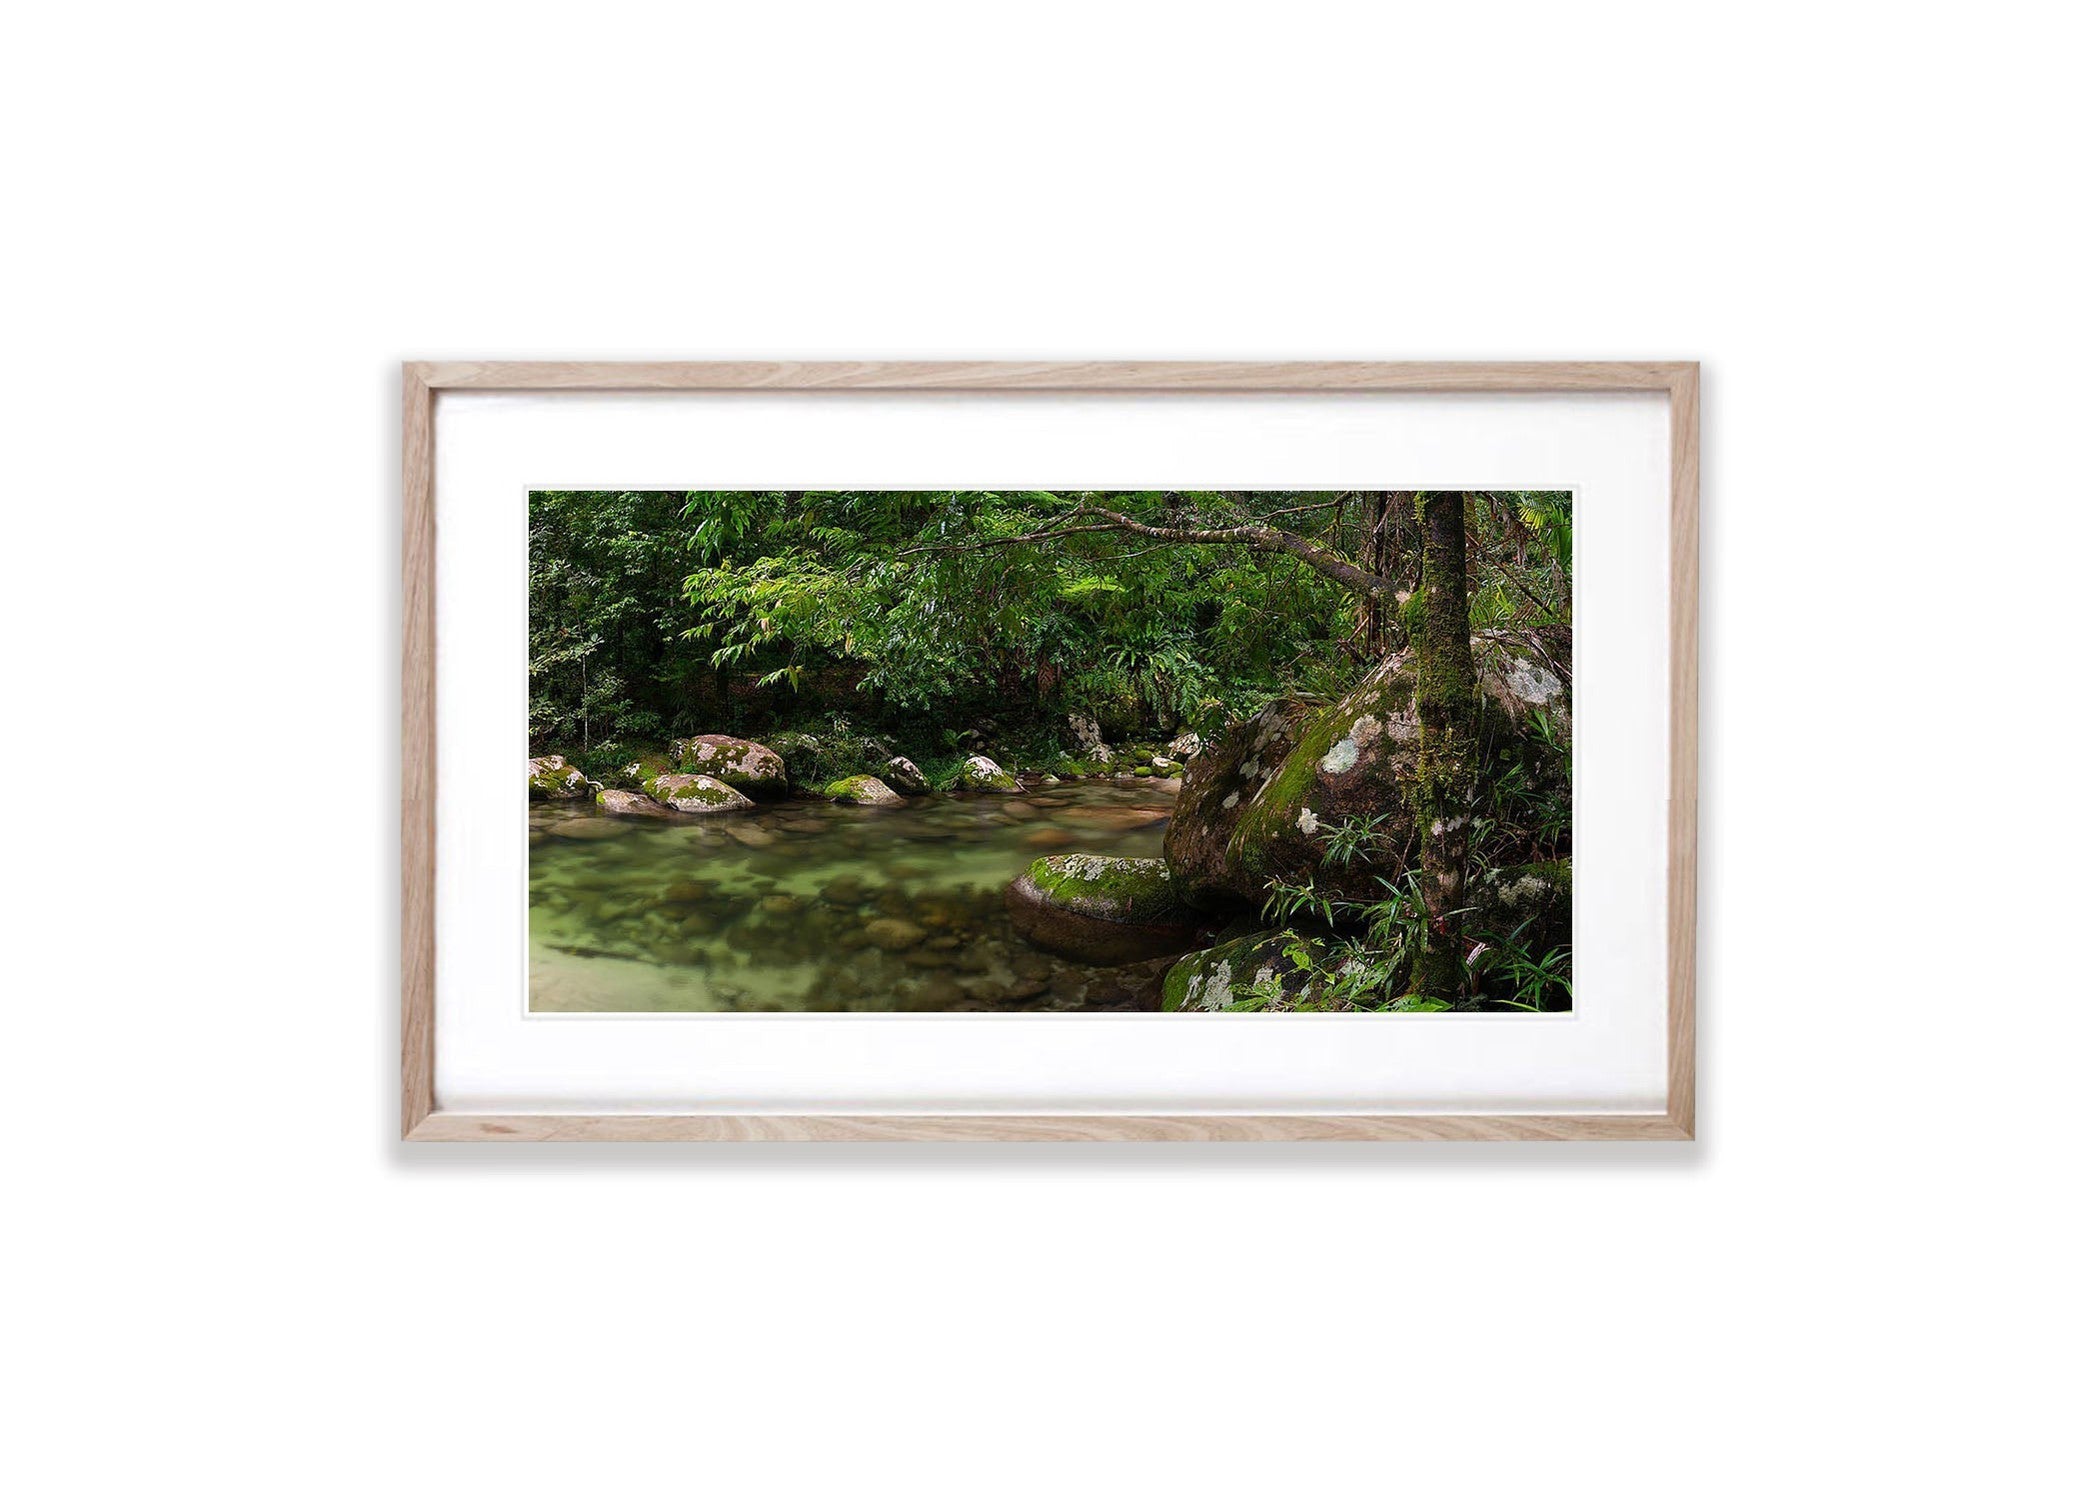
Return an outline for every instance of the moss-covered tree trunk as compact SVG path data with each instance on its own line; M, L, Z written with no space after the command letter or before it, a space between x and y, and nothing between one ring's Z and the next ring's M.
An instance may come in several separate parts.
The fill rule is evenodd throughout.
M1410 614L1416 663L1416 699L1422 734L1418 766L1422 891L1428 914L1428 933L1415 963L1410 988L1417 995L1460 1004L1466 995L1463 924L1470 805L1477 778L1475 719L1476 677L1470 642L1464 494L1458 492L1420 492L1414 501L1421 534L1422 580Z

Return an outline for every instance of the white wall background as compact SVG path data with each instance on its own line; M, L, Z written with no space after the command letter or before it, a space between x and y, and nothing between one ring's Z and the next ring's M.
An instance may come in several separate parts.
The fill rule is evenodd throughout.
M2088 43L2067 8L1544 6L583 7L512 5L45 7L9 27L7 352L7 1007L9 1487L18 1493L956 1495L2060 1493L2089 1482L2090 1170L2081 1131L2094 1057L2087 589L2093 533ZM425 356L1699 357L1707 362L1703 1141L1690 1148L415 1149L393 1144L397 360Z

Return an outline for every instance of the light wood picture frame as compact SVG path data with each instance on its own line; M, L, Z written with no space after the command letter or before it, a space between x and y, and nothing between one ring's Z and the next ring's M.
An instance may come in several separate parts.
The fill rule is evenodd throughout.
M1698 672L1699 366L1691 362L857 363L446 362L403 365L401 1137L413 1141L1172 1141L1691 1140L1694 1136ZM1336 1114L482 1114L442 1110L435 1095L437 738L435 412L442 391L560 392L745 391L1199 394L1212 393L1664 394L1669 428L1666 958L1666 1108L1651 1114L1340 1113Z

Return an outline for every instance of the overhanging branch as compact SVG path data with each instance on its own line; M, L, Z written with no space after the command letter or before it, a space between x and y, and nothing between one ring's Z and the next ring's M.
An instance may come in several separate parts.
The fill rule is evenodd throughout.
M938 551L974 551L993 547L1029 544L1069 535L1117 530L1167 543L1198 545L1242 545L1257 551L1294 557L1321 575L1353 592L1403 603L1411 594L1392 580L1366 570L1319 543L1297 533L1258 523L1210 528L1153 525L1099 506L1080 505L1065 513L1056 524L1013 537L983 538L950 544L936 543L904 550L899 556ZM1081 520L1091 523L1064 523Z

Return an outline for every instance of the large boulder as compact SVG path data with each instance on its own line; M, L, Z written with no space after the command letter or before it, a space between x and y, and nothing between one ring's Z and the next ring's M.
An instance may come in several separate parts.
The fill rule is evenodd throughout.
M1261 903L1272 880L1314 883L1331 898L1372 901L1386 893L1377 876L1391 877L1414 860L1418 844L1416 785L1421 727L1414 700L1415 678L1410 653L1386 657L1341 701L1312 713L1278 703L1253 720L1231 727L1189 764L1165 841L1165 855L1187 898L1210 909ZM1540 711L1554 724L1566 723L1565 695L1557 679L1516 651L1486 639L1474 642L1481 697L1484 754L1516 754L1518 721ZM1330 834L1345 820L1373 828L1380 841L1373 856L1345 862L1327 860Z
M787 769L781 757L763 744L722 735L704 734L672 741L671 750L677 771L709 776L749 796L763 799L785 797L789 788Z
M677 811L697 815L716 815L747 810L755 804L734 788L713 777L681 772L672 772L656 776L644 788L653 799Z
M880 772L880 778L895 791L913 796L926 794L930 789L929 783L921 770L910 760L902 756L896 756L887 761Z
M857 775L843 778L824 787L823 795L834 801L871 806L900 806L904 799L880 779L871 775Z
M651 779L674 769L671 763L659 755L638 752L603 771L601 778L606 787L623 790L642 790Z
M1496 631L1473 636L1476 677L1481 693L1491 707L1510 723L1528 725L1541 715L1557 739L1566 742L1571 732L1571 699L1562 681L1541 659L1537 651L1523 641Z
M608 814L622 816L650 816L663 817L669 815L664 804L641 792L621 789L606 789L598 792L594 799L598 807Z
M1180 901L1163 860L1074 854L1040 858L1006 887L1005 902L1017 931L1032 945L1082 963L1101 966L1117 965L1184 951L1199 935L1202 918Z
M1283 930L1266 930L1233 939L1183 957L1164 975L1161 1007L1168 1011L1216 1011L1237 1007L1249 1009L1284 1009L1317 1008L1328 987L1320 971L1327 955L1325 942ZM1310 961L1298 962L1300 952Z
M1016 778L987 756L979 754L968 757L961 768L961 784L966 789L975 791L1015 793L1022 789Z
M568 764L561 754L528 758L528 798L532 800L552 799L557 800L579 799L590 795L590 785L581 770Z
M1114 764L1114 752L1103 740L1101 728L1095 719L1086 714L1068 714L1068 722L1077 750L1076 760L1082 764L1105 767Z
M1185 899L1212 910L1229 909L1259 899L1262 892L1233 856L1232 839L1252 799L1266 784L1298 738L1302 710L1293 702L1278 702L1253 719L1230 726L1189 763L1164 836L1164 857Z

